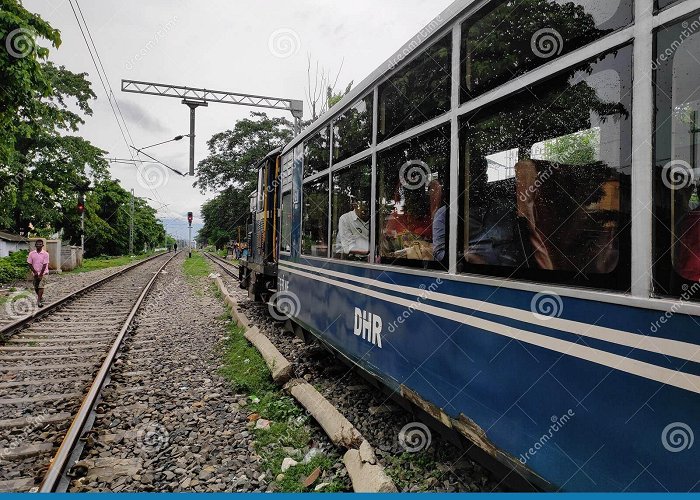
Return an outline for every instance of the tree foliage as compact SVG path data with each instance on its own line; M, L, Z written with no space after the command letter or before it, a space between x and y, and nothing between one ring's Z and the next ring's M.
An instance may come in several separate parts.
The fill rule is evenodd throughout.
M92 115L91 101L96 98L86 73L74 73L63 66L57 66L48 60L49 49L40 45L43 40L56 49L61 41L59 32L38 16L26 10L18 0L0 0L0 67L0 192L0 226L21 233L33 227L35 234L48 235L63 231L63 239L75 244L80 242L80 217L76 210L79 193L92 184L95 190L86 200L86 251L110 254L124 253L127 247L121 242L128 234L122 220L102 204L105 197L120 198L120 208L128 207L128 193L110 178L105 152L78 135L79 128L84 122L84 117ZM154 211L138 200L136 248L162 241L164 230L156 218Z
M246 118L237 122L233 129L216 134L208 141L209 156L198 164L198 179L196 184L202 192L209 190L224 189L232 185L244 190L251 191L256 187L256 177L255 164L276 148L281 147L290 141L293 136L293 130L291 122L285 118L269 118L266 113L258 112L253 112L250 119Z

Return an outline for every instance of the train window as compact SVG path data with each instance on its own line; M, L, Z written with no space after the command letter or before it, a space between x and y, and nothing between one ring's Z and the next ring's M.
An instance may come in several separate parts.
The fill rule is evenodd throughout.
M306 183L303 188L302 227L302 255L320 257L328 257L328 214L329 192L329 180L325 177L311 182Z
M464 209L461 237L464 254L460 264L461 270L473 273L611 289L628 289L630 285L630 201L632 46L627 46L561 74L464 118L461 124L462 167L465 196L461 203Z
M333 127L333 162L338 163L371 147L372 143L373 103L373 93L362 99L335 120Z
M282 200L281 226L280 231L281 236L280 249L283 252L291 252L291 241L292 219L292 193L290 192L283 195Z
M379 142L412 128L449 111L451 104L451 61L452 45L451 36L448 35L427 49L379 87Z
M312 136L304 142L304 179L328 169L329 167L330 146L329 141L329 128L327 125L319 132Z
M655 290L659 295L687 296L689 300L700 300L700 294L687 292L695 289L700 278L700 96L697 91L699 74L697 58L700 51L700 21L695 17L669 27L662 28L656 35L655 83L656 87L656 113L654 212L655 229L654 234Z
M376 252L378 263L437 269L446 269L448 244L447 230L449 226L448 211L450 148L450 126L444 126L412 139L377 155L377 247Z
M337 259L369 262L371 193L371 184L372 174L371 163L365 162L351 166L333 174L331 198L332 218L332 256Z
M657 0L657 7L658 9L662 9L680 1L681 0Z
M464 102L507 82L550 61L559 56L577 49L613 31L630 24L633 18L633 0L602 1L598 0L531 0L524 2L502 1L495 2L477 21L470 19L463 25L461 95Z

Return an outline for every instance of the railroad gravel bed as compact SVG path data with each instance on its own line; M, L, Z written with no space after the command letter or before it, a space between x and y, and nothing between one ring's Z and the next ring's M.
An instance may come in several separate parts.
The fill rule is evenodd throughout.
M250 396L236 393L220 374L222 363L221 347L228 334L226 312L222 301L214 295L211 279L205 277L194 280L182 274L183 254L169 265L167 279L160 280L147 298L112 372L112 379L97 410L97 416L90 439L74 472L80 476L73 481L69 491L97 491L130 492L136 491L253 492L276 491L275 479L269 471L263 470L255 448L254 433L248 420ZM312 438L318 448L329 449L331 445L319 429L313 429ZM337 454L336 472L345 472Z
M416 420L411 413L393 403L390 399L336 359L324 348L317 343L308 345L283 330L283 324L270 317L267 306L250 301L245 290L241 290L237 281L225 273L221 273L221 278L251 323L259 327L287 359L294 363L296 376L310 382L349 419L374 447L379 461L395 481L400 491L411 492L425 491L438 492L500 492L502 488L487 470L467 457L461 450L442 439L434 431L430 435L431 443L427 449L409 453L400 442L399 436L406 425L415 430Z
M132 272L117 277L100 288L80 297L54 312L34 322L30 327L16 333L0 346L0 419L4 427L0 437L0 488L27 490L41 481L51 456L62 441L68 426L108 349L136 299L167 256L147 263ZM10 484L16 481L21 482L21 486Z

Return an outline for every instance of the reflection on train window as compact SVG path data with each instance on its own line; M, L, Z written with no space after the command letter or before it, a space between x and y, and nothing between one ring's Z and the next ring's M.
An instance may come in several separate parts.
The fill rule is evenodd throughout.
M335 119L333 127L333 163L339 163L371 147L372 141L373 97L373 93L370 94Z
M700 295L687 290L695 290L700 279L700 97L698 91L698 55L700 51L700 32L690 33L694 21L699 28L700 23L694 18L663 29L657 33L656 116L654 213L655 229L654 234L655 290L657 294L680 296L688 300L700 300Z
M383 84L379 87L379 142L412 128L449 111L451 103L451 61L452 45L451 36L446 36L426 50Z
M630 24L633 16L633 0L602 1L598 0L540 0L508 1L493 2L493 7L486 9L481 18L475 22L472 18L463 25L461 84L462 103L507 82L550 61L559 56L582 47L606 34Z
M681 0L657 0L657 7L658 9L662 9L680 1Z
M325 126L321 131L314 135L304 142L304 179L323 171L329 168L330 147L329 140L329 127Z
M377 245L376 254L378 263L438 269L446 269L448 260L447 230L449 226L448 212L450 141L450 126L444 126L377 154Z
M467 195L463 201L465 213L461 236L464 250L463 270L474 273L623 290L629 289L630 251L629 245L631 145L631 74L632 48L627 46L562 74L465 118L461 125L462 162Z
M362 163L353 165L333 174L333 180L331 196L332 220L332 256L338 259L369 262L371 203L371 163Z
M280 233L281 235L280 248L282 252L291 252L291 240L292 218L292 196L291 192L283 195L282 202L281 224Z
M328 179L324 177L323 179L307 183L303 186L303 202L302 213L303 217L302 228L302 254L307 256L328 257L328 219L329 185Z

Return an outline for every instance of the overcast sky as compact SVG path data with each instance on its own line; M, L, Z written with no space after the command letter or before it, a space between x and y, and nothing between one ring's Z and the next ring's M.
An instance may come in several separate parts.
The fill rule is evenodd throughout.
M358 84L450 4L452 0L360 0L337 2L314 0L218 1L170 0L80 0L80 5L136 147L143 147L189 132L189 110L179 99L121 93L121 78L299 99L305 96L307 54L335 73L342 67L337 87L344 88L351 80ZM98 98L93 104L94 115L88 118L80 133L97 146L109 151L109 158L129 158L129 151L120 133L68 0L25 0L24 7L39 14L61 32L62 46L51 52L51 60L76 72L87 72ZM203 195L192 187L193 179L169 175L162 186L152 191L133 166L114 164L111 172L128 189L134 188L137 196L154 198L151 206L170 205L160 209L159 217L184 219L187 211L194 211L197 218L201 204L214 194ZM197 110L196 162L206 157L206 142L213 134L231 128L236 121L249 115L254 108L220 104ZM150 154L182 172L188 169L189 144L186 139L147 150ZM270 111L271 115L287 116L282 112Z

